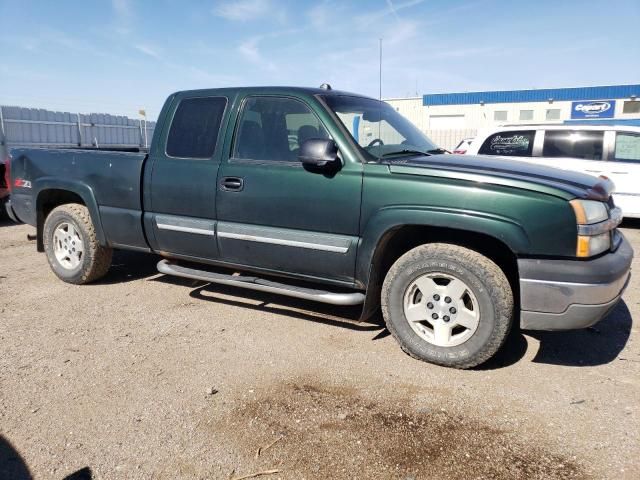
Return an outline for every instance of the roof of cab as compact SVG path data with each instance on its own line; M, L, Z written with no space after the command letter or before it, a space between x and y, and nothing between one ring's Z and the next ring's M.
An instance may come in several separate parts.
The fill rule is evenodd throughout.
M189 90L174 92L174 95L187 96L191 95L216 94L254 93L263 94L283 94L292 93L312 95L345 95L372 98L365 95L338 90L330 89L306 87L282 86L258 86L252 87L246 86L244 87L229 87L205 89Z

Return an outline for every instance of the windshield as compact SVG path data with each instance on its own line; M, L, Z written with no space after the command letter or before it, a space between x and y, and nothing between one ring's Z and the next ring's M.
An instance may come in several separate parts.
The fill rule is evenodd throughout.
M322 97L326 103L340 119L353 138L373 160L396 155L444 153L432 141L410 122L385 102L363 97L335 95L326 95Z

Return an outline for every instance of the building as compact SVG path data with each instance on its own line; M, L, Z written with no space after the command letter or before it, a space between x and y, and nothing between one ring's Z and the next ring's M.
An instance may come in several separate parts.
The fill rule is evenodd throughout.
M552 124L578 122L582 123L587 122L629 124L640 125L640 84L568 88L429 94L420 97L387 99L386 101L426 133L440 146L451 149L463 138L474 136L478 129L508 124Z

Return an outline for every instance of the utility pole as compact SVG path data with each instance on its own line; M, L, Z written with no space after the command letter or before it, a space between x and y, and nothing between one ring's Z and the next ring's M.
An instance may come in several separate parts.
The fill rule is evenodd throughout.
M379 37L379 100L383 99L382 98L382 43L383 39Z

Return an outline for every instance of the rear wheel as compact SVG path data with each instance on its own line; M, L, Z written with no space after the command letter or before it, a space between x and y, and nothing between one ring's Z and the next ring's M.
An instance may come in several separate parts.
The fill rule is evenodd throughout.
M417 359L449 367L468 368L479 365L494 355L504 342L511 327L513 315L513 296L509 282L503 272L494 262L475 251L459 246L447 244L426 244L411 250L397 260L386 275L382 291L382 309L387 327L406 352Z
M45 220L43 236L45 252L50 265L55 274L65 282L76 284L84 284L97 280L106 274L111 264L112 250L99 244L92 221L87 208L83 205L77 204L67 204L54 208Z

